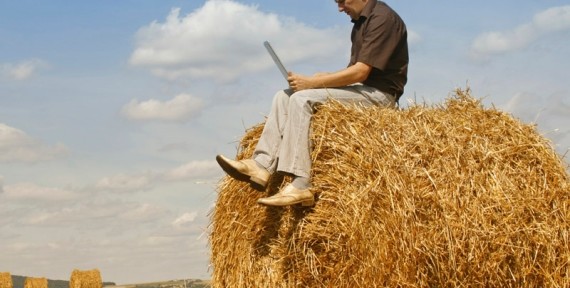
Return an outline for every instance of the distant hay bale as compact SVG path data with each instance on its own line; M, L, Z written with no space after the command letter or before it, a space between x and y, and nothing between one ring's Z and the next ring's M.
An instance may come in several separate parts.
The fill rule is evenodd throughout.
M48 282L47 278L39 278L27 277L24 282L24 288L48 288Z
M80 270L76 269L72 271L69 286L71 288L99 288L103 287L100 272L98 269L88 270Z
M11 276L12 275L8 272L0 272L0 288L13 288L13 284Z
M525 124L496 109L486 109L466 91L457 90L456 96L437 106L416 105L400 111L391 109L348 107L332 101L321 106L315 115L312 128L313 190L318 199L313 209L297 206L281 208L259 206L255 200L275 193L290 179L273 177L268 193L255 191L248 184L224 177L219 184L217 202L211 216L211 231L209 242L211 247L212 287L534 287L570 287L570 182L566 165L534 126ZM259 125L247 131L240 143L237 159L250 158L263 127Z

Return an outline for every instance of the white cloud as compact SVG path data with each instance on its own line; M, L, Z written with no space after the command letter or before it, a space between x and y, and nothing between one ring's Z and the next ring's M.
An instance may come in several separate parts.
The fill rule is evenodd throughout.
M476 59L485 59L495 54L499 54L524 48L540 38L553 33L561 31L570 30L570 5L550 8L539 13L534 16L531 22L523 24L510 31L499 31L487 32L480 35L473 41L471 49L472 56Z
M8 199L15 200L30 200L53 201L67 200L77 198L78 194L73 191L66 190L57 188L43 187L30 183L19 183L17 184L5 185L3 189L4 191L3 195Z
M33 209L22 208L18 210L19 216L15 220L17 224L26 225L48 227L56 227L77 228L86 227L101 234L105 232L118 236L119 233L123 233L125 225L130 225L135 222L139 226L150 224L151 227L153 222L160 221L165 215L169 213L165 208L155 205L144 203L139 203L121 200L116 198L112 199L91 198L87 197L50 206L46 205L35 205Z
M186 121L197 115L204 106L203 102L201 99L188 94L181 94L168 101L163 102L153 99L140 102L135 99L123 107L122 113L126 117L133 120L150 120L173 121Z
M196 179L205 178L211 177L220 175L220 169L218 164L214 161L203 160L205 161L193 161L180 166L168 171L164 175L164 179L168 181L175 181Z
M422 38L418 33L412 30L408 29L408 45L414 45L420 42L421 42Z
M37 59L32 59L28 60L15 64L11 64L7 63L7 64L0 65L0 70L4 76L14 80L23 80L28 79L34 75L37 71L37 70L46 66L45 62Z
M153 187L155 176L152 172L148 172L134 175L120 174L103 178L96 183L96 188L100 190L106 190L116 192L129 192L142 191L147 190Z
M228 0L211 0L205 2L204 6L185 16L180 17L180 9L172 9L164 23L154 22L139 30L136 37L137 45L129 60L132 65L148 68L157 76L173 80L190 77L207 77L222 81L230 81L243 74L260 71L272 66L271 58L265 52L262 44L263 40L269 40L287 63L334 58L339 54L348 55L346 39L339 36L339 29L319 29L308 26L293 19L281 17L275 14L260 11L257 6L250 6Z
M172 225L177 228L182 228L190 226L191 223L194 222L198 214L197 212L188 212L186 213L185 213L172 222Z
M21 224L32 225L38 225L53 224L57 222L58 221L53 219L57 219L62 217L61 216L66 214L70 211L67 208L66 210L59 212L34 212L19 220Z
M192 161L182 165L166 171L148 171L143 173L133 174L121 174L105 177L99 180L95 186L97 190L104 190L114 192L121 192L126 193L150 190L160 183L167 182L195 180L202 180L220 176L221 170L215 161L203 160Z
M58 144L52 147L43 144L27 135L25 132L2 123L0 123L0 162L34 162L50 160L63 156L68 152L67 148L62 144Z

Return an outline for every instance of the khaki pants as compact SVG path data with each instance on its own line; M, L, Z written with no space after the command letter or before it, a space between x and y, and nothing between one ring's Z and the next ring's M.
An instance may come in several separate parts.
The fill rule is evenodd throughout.
M272 173L276 171L288 173L298 176L310 178L311 163L310 152L310 122L317 106L332 98L344 103L358 103L366 106L375 105L395 107L395 97L384 93L372 87L358 84L339 88L313 89L300 91L295 93L289 89L277 92L274 97L271 109L266 121L264 129L254 152L253 159L268 169Z

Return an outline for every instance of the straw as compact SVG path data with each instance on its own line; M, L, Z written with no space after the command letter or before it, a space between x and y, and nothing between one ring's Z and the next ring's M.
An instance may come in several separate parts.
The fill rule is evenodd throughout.
M41 278L27 277L24 282L24 288L48 288L48 282L47 278Z
M86 270L82 270L74 269L71 274L69 286L71 288L99 288L103 287L100 272L98 269Z
M0 272L0 288L13 288L13 284L11 276L12 275L8 272Z
M212 211L209 242L211 247L212 287L570 287L570 183L567 167L546 138L539 134L535 126L523 123L512 116L495 108L486 108L466 90L458 90L442 104L432 106L417 104L403 110L374 107L346 106L332 100L320 106L312 121L312 190L317 199L315 207L265 207L256 203L256 199L274 194L291 179L274 176L266 193L253 190L249 185L226 176L219 182L217 203ZM263 123L248 129L240 142L237 159L250 158L263 128Z

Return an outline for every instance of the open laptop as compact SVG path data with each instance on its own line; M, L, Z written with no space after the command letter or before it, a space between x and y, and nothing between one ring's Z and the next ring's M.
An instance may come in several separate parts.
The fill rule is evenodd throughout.
M288 73L284 66L268 41L266 41L265 40L264 45L278 68L285 79L287 82L288 74Z

